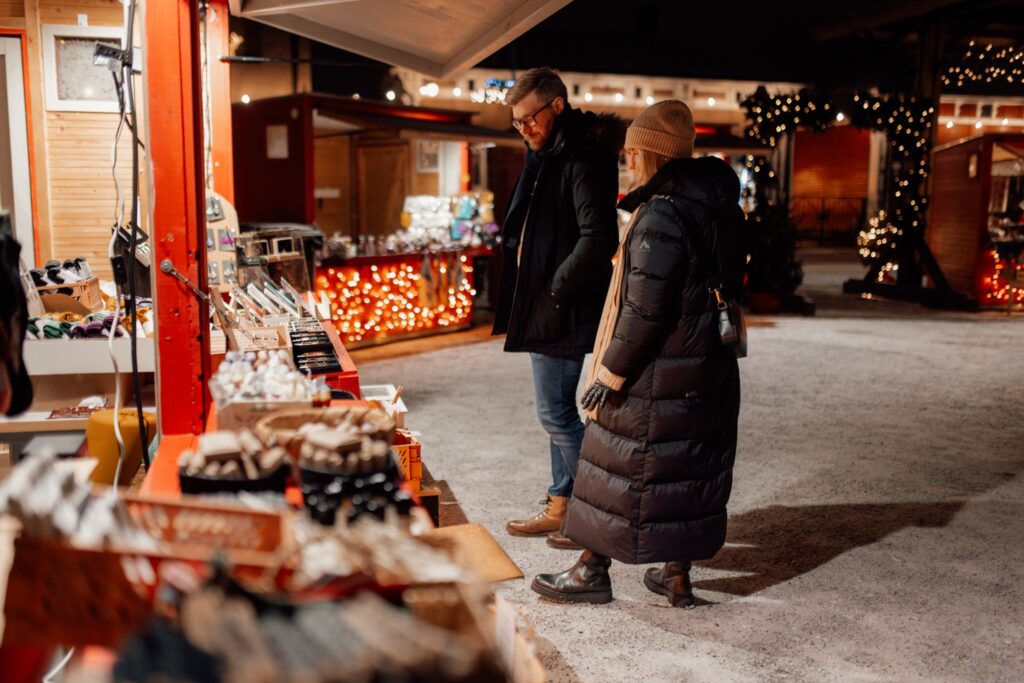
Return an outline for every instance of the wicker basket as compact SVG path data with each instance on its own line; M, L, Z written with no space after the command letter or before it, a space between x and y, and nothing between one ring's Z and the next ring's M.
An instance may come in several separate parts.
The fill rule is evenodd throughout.
M97 311L103 308L103 301L98 278L95 276L76 283L70 283L41 286L36 288L40 296L60 293L61 289L71 289L70 296L92 311Z
M276 439L276 443L286 449L297 460L303 439L298 430L306 424L319 423L334 427L342 422L346 416L354 412L371 416L383 426L379 432L368 434L371 438L385 441L389 444L393 443L395 429L393 420L384 413L380 411L359 406L333 407L314 409L288 410L269 415L259 420L254 430L264 443L272 443L271 438Z

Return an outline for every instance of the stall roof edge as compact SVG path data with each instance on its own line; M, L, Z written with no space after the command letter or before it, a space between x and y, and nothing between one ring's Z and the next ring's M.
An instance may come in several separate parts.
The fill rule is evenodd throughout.
M569 4L572 0L509 0L505 2L475 3L450 2L438 3L409 2L392 3L386 8L387 20L392 29L383 34L378 31L374 12L355 13L345 0L228 0L232 15L249 19L390 64L411 69L438 78L442 78L476 64ZM395 37L423 29L423 17L432 15L443 16L448 24L465 28L459 34L449 33L446 41L417 40L403 46Z
M459 137L500 141L520 139L514 131L491 128L474 124L471 118L479 112L409 106L321 93L303 93L253 101L247 104L235 103L234 107L241 111L268 105L300 105L316 111L321 116L342 120L368 128L387 128L405 130L448 137Z

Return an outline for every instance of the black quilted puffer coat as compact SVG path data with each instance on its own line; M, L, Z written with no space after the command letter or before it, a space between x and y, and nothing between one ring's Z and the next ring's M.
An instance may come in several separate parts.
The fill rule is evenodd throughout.
M727 295L737 295L741 286L744 257L738 179L726 162L712 158L672 160L651 181L622 200L621 208L639 211L623 254L625 264L618 321L601 365L626 380L622 390L613 394L587 427L563 533L590 550L630 564L706 559L715 555L725 542L740 401L738 365L734 352L720 343L715 302L708 290L709 280L721 278Z

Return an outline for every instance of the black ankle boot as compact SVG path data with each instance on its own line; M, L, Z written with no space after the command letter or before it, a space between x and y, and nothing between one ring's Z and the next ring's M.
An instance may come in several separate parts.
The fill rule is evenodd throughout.
M693 608L696 604L689 573L691 562L667 562L660 568L656 567L648 569L645 574L644 581L645 586L653 592L666 596L673 607Z
M610 558L585 550L573 567L558 574L542 574L537 576L532 583L532 590L544 597L561 602L579 602L597 604L605 604L613 599L608 569L611 563Z

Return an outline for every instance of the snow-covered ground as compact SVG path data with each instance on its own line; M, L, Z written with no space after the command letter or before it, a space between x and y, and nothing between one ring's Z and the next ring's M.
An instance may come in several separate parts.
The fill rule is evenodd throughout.
M908 304L850 299L838 294L843 278L860 271L848 258L826 258L808 259L806 289L822 307L815 318L778 317L757 320L750 330L750 357L741 362L743 401L728 544L717 557L694 568L695 587L704 603L692 611L676 610L641 585L643 566L612 565L614 602L603 606L566 606L543 602L528 589L533 574L569 567L577 554L550 549L542 540L507 536L505 522L537 511L549 480L548 445L535 417L528 357L503 353L497 340L360 364L362 382L404 384L409 426L422 433L424 462L435 478L448 482L468 520L485 525L528 576L498 588L537 625L539 653L553 681L911 680L1019 680L1024 670L1024 334L1024 315L939 313Z

